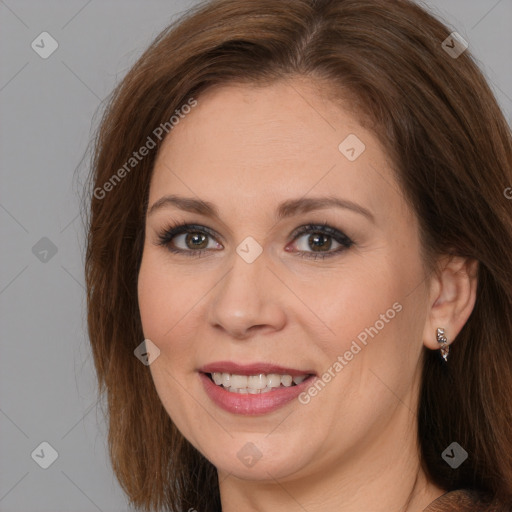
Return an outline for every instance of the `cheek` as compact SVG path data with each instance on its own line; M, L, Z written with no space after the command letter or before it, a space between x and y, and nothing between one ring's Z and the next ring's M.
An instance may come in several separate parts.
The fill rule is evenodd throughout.
M314 309L323 323L329 327L330 331L328 338L335 339L336 343L328 343L325 347L326 351L332 354L336 352L338 354L350 349L352 341L358 339L363 343L369 335L367 330L376 324L379 332L386 330L388 324L385 320L391 321L396 315L397 306L393 309L394 305L400 297L400 283L390 267L375 260L372 265L352 265L349 272L343 272L319 282L315 286Z
M187 419L191 413L184 414L189 407L190 396L183 392L183 388L180 384L184 377L183 372L184 368L189 368L194 348L183 333L183 329L186 324L186 314L191 308L188 303L194 304L193 296L189 300L183 296L179 277L170 272L163 272L162 256L150 248L145 248L138 278L138 292L139 308L144 337L155 343L160 350L160 355L149 367L156 390L167 412L181 431L190 432L191 427Z
M183 338L173 336L183 324L179 320L187 314L187 305L193 298L188 299L186 292L190 287L184 286L179 277L170 272L164 272L162 258L151 248L145 249L138 277L138 293L139 309L144 336L152 340L161 349L161 355L165 356L165 346L169 344L170 339L178 340Z
M201 340L205 322L203 308L209 293L215 283L208 270L200 274L194 265L170 265L168 255L161 249L149 246L145 247L138 278L138 291L139 309L144 336L157 345L160 350L160 357L150 366L154 376L164 370L172 375L181 374L192 372L191 362L197 359L198 348L201 344ZM168 384L174 386L171 376Z
M164 318L166 310L173 307L166 300L171 298L166 296L166 287L160 278L160 275L155 271L155 267L152 263L152 258L147 253L145 248L138 277L138 302L144 336L152 340L155 340L160 337L162 318Z
M313 303L318 315L331 331L327 337L315 337L322 345L322 350L331 362L335 361L339 355L347 355L346 359L351 361L357 359L362 364L373 362L379 364L391 358L399 363L408 360L412 364L419 353L421 346L422 323L425 312L422 296L422 288L418 286L423 276L420 262L402 252L401 258L396 255L389 254L384 257L376 258L369 264L351 266L349 272L334 279L335 284L325 281L324 287L317 286Z
M185 276L179 268L173 269L166 260L166 254L157 248L146 246L144 251L138 278L138 297L141 319L145 335L149 338L161 339L169 337L180 320L192 307L198 296L198 286L194 276Z

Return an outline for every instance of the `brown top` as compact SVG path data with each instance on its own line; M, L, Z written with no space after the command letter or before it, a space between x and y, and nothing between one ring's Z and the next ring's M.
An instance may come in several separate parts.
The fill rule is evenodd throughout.
M486 502L478 492L466 489L462 489L446 493L435 500L431 504L425 508L423 512L511 512L507 509L495 502Z

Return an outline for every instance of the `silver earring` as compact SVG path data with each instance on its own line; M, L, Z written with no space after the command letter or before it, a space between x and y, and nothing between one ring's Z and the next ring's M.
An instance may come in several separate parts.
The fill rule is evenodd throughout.
M441 344L440 351L442 357L444 358L445 362L447 362L449 351L449 346L447 343L447 339L445 336L445 332L443 328L437 328L436 336L437 338L438 343Z

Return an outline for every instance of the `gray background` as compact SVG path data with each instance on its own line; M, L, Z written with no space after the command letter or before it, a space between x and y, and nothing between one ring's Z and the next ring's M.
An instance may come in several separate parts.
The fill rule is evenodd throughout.
M74 172L84 153L98 118L100 104L156 35L180 13L197 2L192 0L84 1L0 0L0 177L0 223L2 246L0 273L1 350L0 395L0 510L14 512L49 511L129 511L126 499L111 470L106 447L106 423L96 399L95 375L87 339L83 266L84 239ZM510 124L512 109L512 0L439 0L425 2L465 38L488 79ZM42 59L30 45L43 30L57 39L59 47L48 59ZM30 455L45 440L58 452L58 457L48 469L42 469ZM39 461L49 456L49 452L39 449ZM53 244L58 252L39 252ZM86 161L79 173L83 177L87 170Z

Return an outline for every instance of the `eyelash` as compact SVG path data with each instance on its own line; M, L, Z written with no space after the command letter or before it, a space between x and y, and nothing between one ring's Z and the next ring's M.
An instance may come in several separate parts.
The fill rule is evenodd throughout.
M298 255L305 258L314 260L327 258L343 252L355 243L342 232L325 223L323 224L308 224L298 227L292 234L292 241L305 234L323 234L332 238L342 246L332 252L320 252L316 253L312 252L299 251ZM206 235L215 238L216 234L209 228L195 224L179 223L170 225L159 233L156 245L162 246L173 253L186 255L188 257L201 257L212 249L187 250L175 248L170 245L173 238L177 235L191 233L197 233Z

